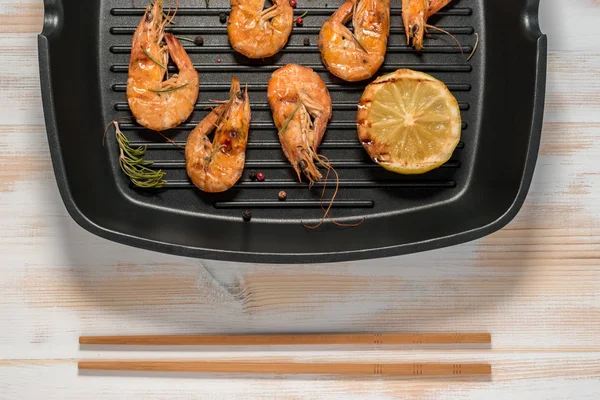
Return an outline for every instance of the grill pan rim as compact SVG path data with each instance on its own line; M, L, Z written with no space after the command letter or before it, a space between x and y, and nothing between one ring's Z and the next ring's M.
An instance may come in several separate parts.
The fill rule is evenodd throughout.
M109 240L136 247L175 255L229 261L260 263L303 263L336 262L355 260L373 259L431 250L471 241L488 235L504 227L517 215L525 200L531 184L540 146L545 96L547 53L547 37L540 31L537 19L539 0L526 0L526 33L537 42L536 67L532 119L524 168L517 193L510 207L497 219L493 222L475 229L437 238L385 247L341 252L264 253L222 250L193 247L138 237L104 227L92 221L78 206L73 196L69 183L58 132L51 69L50 38L58 36L62 27L62 4L60 0L45 0L45 18L44 29L38 37L38 45L41 87L48 141L55 175L61 197L70 216L83 228L92 233Z

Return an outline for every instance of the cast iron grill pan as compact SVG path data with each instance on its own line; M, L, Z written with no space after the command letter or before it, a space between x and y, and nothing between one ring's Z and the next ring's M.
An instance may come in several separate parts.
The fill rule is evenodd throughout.
M249 86L252 119L245 174L232 190L218 195L202 193L191 184L186 175L183 151L130 120L120 119L120 127L134 145L148 145L147 159L155 160L155 167L166 171L168 183L163 190L146 191L133 188L118 167L118 147L110 134L104 148L101 143L102 129L109 121L131 115L125 96L131 37L144 12L145 3L110 0L86 2L86 7L74 0L46 1L46 27L40 38L40 62L49 139L61 193L71 214L82 226L104 237L135 246L190 256L258 262L312 262L370 258L413 252L478 238L503 226L516 214L529 186L539 143L545 76L545 38L537 29L537 1L507 1L457 0L429 21L458 37L465 55L451 38L432 30L420 55L406 45L399 1L392 0L392 26L387 58L378 75L404 67L426 72L444 81L459 101L463 122L462 140L451 160L439 169L420 176L401 176L384 170L370 160L358 140L355 124L357 104L367 83L346 83L329 74L322 64L317 44L320 26L343 1L301 0L295 14L307 13L303 27L294 27L289 43L280 54L266 60L249 60L229 47L226 25L219 21L220 14L229 12L229 1L211 0L208 10L203 1L181 0L175 23L166 30L191 39L199 35L204 38L204 47L182 41L200 75L200 96L190 120L165 134L183 147L188 134L207 113L212 101L227 98L232 73ZM316 223L322 215L320 200L323 181L311 189L297 181L295 173L283 155L266 97L267 82L273 71L290 62L312 67L324 79L332 96L334 113L320 151L331 160L340 177L340 190L331 215L341 222L351 223L366 218L359 228L341 229L328 223L315 232L305 229L301 222ZM479 48L470 63L465 61L475 42L475 32L480 36ZM262 171L267 178L263 183L250 180L250 170ZM241 220L244 209L252 210L252 222ZM286 190L288 201L278 201L278 191Z

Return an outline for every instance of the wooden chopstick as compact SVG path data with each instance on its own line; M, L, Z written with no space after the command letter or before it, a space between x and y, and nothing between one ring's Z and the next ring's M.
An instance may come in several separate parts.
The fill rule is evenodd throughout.
M168 336L81 336L78 341L82 345L147 345L151 346L158 345L169 346L248 345L377 345L400 344L404 345L427 344L491 344L491 335L487 333L431 333L427 334L296 334L274 335L196 335L180 336L176 335Z
M184 361L80 361L77 366L81 370L143 371L150 372L185 372L208 373L255 373L278 374L313 374L336 375L376 375L399 376L427 376L470 375L491 375L491 364L442 364L434 363L380 364L366 363L362 364L344 363L296 363L274 362L240 362L236 361L228 362L218 361L214 362Z

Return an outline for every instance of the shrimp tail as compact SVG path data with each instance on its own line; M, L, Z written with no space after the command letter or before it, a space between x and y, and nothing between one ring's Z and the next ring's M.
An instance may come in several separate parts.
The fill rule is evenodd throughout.
M311 127L306 127L311 129L314 133L312 140L312 151L316 154L325 134L332 112L332 108L331 104L326 105L322 104L308 96L303 96L302 102L308 114L312 115L315 120L310 123Z
M194 68L192 63L186 51L178 39L174 35L169 33L165 33L164 38L168 48L170 56L179 69L190 68Z
M429 5L426 11L426 18L428 18L434 15L451 2L453 0L430 0Z

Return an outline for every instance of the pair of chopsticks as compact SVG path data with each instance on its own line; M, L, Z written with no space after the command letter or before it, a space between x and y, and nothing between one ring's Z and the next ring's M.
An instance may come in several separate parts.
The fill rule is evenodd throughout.
M80 361L77 367L82 370L103 370L173 372L238 373L301 374L354 375L423 376L463 375L491 375L491 365L475 363L446 364L442 363L415 363L393 364L367 363L297 363L275 362L219 361L188 361ZM457 333L451 334L433 333L431 334L311 334L289 335L216 335L182 336L83 336L78 340L81 345L179 346L255 346L278 345L376 345L491 344L491 335L487 333Z

